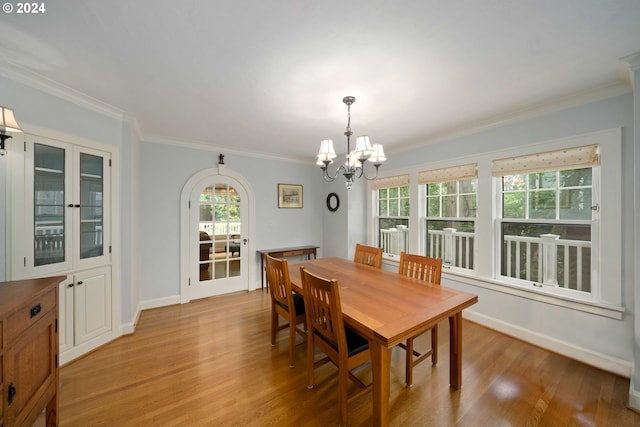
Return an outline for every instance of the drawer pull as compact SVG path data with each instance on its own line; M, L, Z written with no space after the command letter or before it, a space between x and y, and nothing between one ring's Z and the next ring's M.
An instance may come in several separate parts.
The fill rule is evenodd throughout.
M16 394L16 390L13 384L11 382L8 387L8 405L11 405Z
M41 312L42 309L41 304L37 304L37 305L31 308L30 311L31 318L35 317L37 315Z

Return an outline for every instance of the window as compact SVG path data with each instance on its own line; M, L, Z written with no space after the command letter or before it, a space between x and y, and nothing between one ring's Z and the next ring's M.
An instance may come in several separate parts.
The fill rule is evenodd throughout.
M477 191L477 164L470 164L461 166L426 171L419 173L419 183L425 184L425 220L424 252L427 256L443 259L444 264L453 267L473 270L474 266L475 231L475 221L477 209L476 195Z
M377 189L377 196L378 212L377 219L378 241L379 246L383 248L383 255L392 257L399 256L402 251L409 252L409 233L410 195L408 181L408 175L382 179L374 181L373 187Z
M500 256L499 276L527 285L557 287L573 291L589 293L593 292L595 266L592 260L592 237L597 227L593 213L597 207L593 202L598 198L594 194L594 180L597 176L596 169L598 158L596 145L553 152L542 153L538 155L494 161L494 175L500 178L501 217L498 222L500 239L498 252Z
M371 185L371 238L379 238L387 262L397 260L398 249L390 247L401 238L384 243L383 230L395 229L397 236L406 224L405 251L444 258L447 278L464 284L542 302L569 309L620 319L623 315L623 233L628 232L623 226L622 132L619 127L530 145L515 145L499 152L493 151L475 154L451 167L455 159L449 159L443 164L434 163L418 168L406 167L407 176L374 180ZM408 212L400 212L403 205Z

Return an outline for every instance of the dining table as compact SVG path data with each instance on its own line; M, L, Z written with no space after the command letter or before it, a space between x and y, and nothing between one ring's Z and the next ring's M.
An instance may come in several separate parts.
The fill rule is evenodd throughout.
M371 354L373 415L372 426L389 426L390 368L392 350L397 344L428 330L443 320L448 319L450 327L449 341L450 349L449 365L450 387L458 390L462 384L462 311L479 300L475 295L435 284L431 284L390 271L361 264L343 258L331 257L297 262L289 264L290 281L294 291L303 294L300 267L304 267L310 272L328 279L335 279L338 283L344 324L357 332L368 340Z

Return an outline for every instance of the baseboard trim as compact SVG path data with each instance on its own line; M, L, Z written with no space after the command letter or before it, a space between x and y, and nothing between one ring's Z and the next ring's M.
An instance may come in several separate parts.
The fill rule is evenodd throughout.
M531 331L467 309L463 313L464 318L499 332L527 342L537 346L598 368L626 378L631 378L632 372L632 363L628 361L616 358L574 345ZM640 409L640 394L638 394L638 406Z
M62 366L82 356L84 356L96 350L121 336L121 335L114 331L95 338L87 342L74 347L64 352L59 354L59 366Z
M180 295L175 295L173 296L165 297L151 300L141 301L139 305L138 312L149 309L162 307L172 305L181 304Z
M628 404L629 408L630 408L637 412L640 412L640 392L635 390L633 382L631 379L630 383L629 396L629 400Z

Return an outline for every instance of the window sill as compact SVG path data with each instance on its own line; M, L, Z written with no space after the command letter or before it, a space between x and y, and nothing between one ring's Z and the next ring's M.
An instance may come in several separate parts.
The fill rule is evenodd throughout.
M462 273L457 271L443 270L442 277L469 285L476 286L491 290L558 306L574 310L576 310L620 320L621 320L626 308L605 303L578 299L566 296L554 294L545 290L544 288L528 289L524 287L508 283L478 277Z
M607 317L621 321L626 308L620 306L599 302L575 298L569 296L556 294L542 288L530 289L514 284L479 277L471 274L467 274L459 269L455 270L444 267L442 274L443 278L471 285L536 301L551 304L569 309L576 310ZM383 258L383 267L391 271L397 271L400 256L386 255Z

